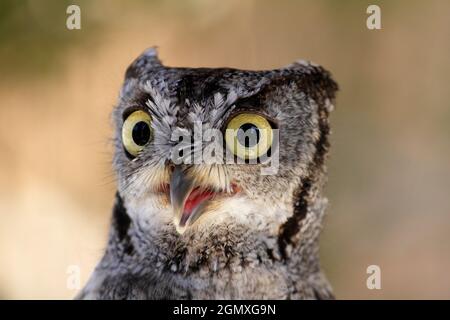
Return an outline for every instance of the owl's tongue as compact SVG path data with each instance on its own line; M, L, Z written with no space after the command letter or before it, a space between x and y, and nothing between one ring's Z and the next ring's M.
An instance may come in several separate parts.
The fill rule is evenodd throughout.
M214 196L215 192L206 190L201 190L198 186L191 191L191 192L185 202L182 216L181 218L180 225L184 225L191 215L194 209L200 205L203 201L211 199Z

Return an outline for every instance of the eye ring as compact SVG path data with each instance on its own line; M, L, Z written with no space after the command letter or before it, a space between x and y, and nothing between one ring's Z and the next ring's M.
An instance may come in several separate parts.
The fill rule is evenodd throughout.
M131 113L124 121L122 128L122 142L125 149L131 156L136 157L153 138L153 133L151 127L151 116L147 113L141 110L138 110Z
M273 132L271 124L266 118L259 114L255 113L240 113L232 118L227 124L225 135L225 141L227 146L233 153L235 155L242 159L249 160L256 159L266 154L272 146L273 140ZM248 130L257 130L255 138L247 140L246 138L251 138L251 131L248 135Z

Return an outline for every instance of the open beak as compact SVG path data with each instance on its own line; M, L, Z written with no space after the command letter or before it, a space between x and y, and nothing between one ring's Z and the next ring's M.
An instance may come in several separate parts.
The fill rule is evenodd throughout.
M170 184L170 197L171 203L174 213L174 223L178 232L181 234L185 231L188 226L193 224L201 215L208 204L208 200L210 200L214 197L216 193L207 189L203 189L195 184L194 178L189 176L189 172L184 171L180 166L176 166L172 174Z

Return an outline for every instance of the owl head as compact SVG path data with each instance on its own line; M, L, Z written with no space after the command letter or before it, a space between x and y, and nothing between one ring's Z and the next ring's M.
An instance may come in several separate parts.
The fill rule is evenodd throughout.
M118 193L132 223L145 233L156 235L170 234L179 239L197 239L226 232L265 234L277 240L280 245L287 244L299 230L299 221L305 217L309 208L320 197L325 171L324 161L328 150L329 123L328 116L332 108L337 85L323 68L308 62L300 61L279 69L264 71L250 71L225 68L177 68L163 66L154 48L147 50L128 67L114 116L116 129L114 165L118 180Z

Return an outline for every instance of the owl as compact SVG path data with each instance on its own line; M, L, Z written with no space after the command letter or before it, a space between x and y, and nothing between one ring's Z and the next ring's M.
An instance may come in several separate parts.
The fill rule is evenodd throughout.
M326 178L325 162L329 148L329 115L333 108L337 85L326 70L312 63L300 61L279 69L263 71L251 71L226 68L184 68L166 67L160 61L154 48L149 48L128 67L113 115L116 129L113 166L117 177L117 187L108 242L103 256L78 298L85 299L333 299L332 290L320 266L318 241L327 203L322 191Z

